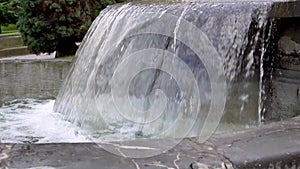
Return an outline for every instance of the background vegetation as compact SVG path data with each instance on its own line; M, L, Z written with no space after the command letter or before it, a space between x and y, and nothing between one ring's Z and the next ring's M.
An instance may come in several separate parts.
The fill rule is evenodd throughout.
M78 47L74 42L80 42L94 19L98 16L99 12L107 6L115 3L125 1L123 0L0 0L0 25L7 25L11 23L16 23L18 29L22 35L25 42L31 52L36 54L43 53L51 53L56 51L56 57L59 57L69 55L74 55Z
M13 0L0 0L0 34L2 33L2 29L1 29L4 25L7 29L8 30L15 30L15 28L11 28L15 25L10 25L8 24L12 24L16 23L17 19L17 16L15 10L15 4Z

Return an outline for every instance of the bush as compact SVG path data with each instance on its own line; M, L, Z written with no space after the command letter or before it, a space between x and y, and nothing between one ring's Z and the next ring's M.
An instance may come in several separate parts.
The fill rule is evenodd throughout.
M1 26L7 26L8 24L12 24L16 23L17 19L17 16L15 15L14 2L13 0L0 0L0 34L2 33L1 28Z
M36 54L43 53L51 53L56 51L56 57L59 57L69 55L74 55L77 49L75 42L81 41L92 21L98 14L97 12L104 8L108 4L116 3L115 1L105 0L106 1L94 0L22 0L17 1L19 19L17 25L23 37L25 42L30 50L31 51Z

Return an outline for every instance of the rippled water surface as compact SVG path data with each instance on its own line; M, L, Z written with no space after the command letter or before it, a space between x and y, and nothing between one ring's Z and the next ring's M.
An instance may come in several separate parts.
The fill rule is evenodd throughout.
M140 138L134 131L138 130L138 126L116 125L112 127L91 133L90 131L83 128L79 124L71 123L64 119L63 115L58 113L53 112L53 108L55 100L45 100L25 99L20 100L15 100L8 102L6 102L0 106L0 142L3 143L76 143L81 142L121 140L126 140Z
M47 143L54 142L58 143L65 142L87 142L88 140L82 130L78 127L64 120L61 114L55 113L52 112L53 107L55 100L42 100L26 99L24 100L15 100L8 102L4 103L0 108L0 142L5 143Z
M126 140L135 139L139 138L138 134L134 132L138 130L138 126L115 125L115 128L103 129L93 133L89 133L77 124L73 124L65 120L61 114L52 112L55 100L46 100L24 99L22 100L14 100L3 104L0 108L0 142L3 143L72 143L97 141ZM222 131L218 130L217 132L232 131L238 128L240 129L245 127L247 128L250 126L240 126L234 125L234 127L230 125L222 124Z

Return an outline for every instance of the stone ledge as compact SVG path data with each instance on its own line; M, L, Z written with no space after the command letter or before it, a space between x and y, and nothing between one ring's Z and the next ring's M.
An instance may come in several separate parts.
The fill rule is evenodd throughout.
M154 157L143 159L130 159L114 155L104 150L97 145L92 143L88 143L70 144L66 143L62 144L0 144L0 167L8 166L12 168L27 168L47 166L63 169L69 168L76 169L121 169L144 168L148 169L167 168L200 169L219 168L219 169L242 168L295 168L300 167L300 117L296 117L285 121L268 124L259 128L246 130L241 132L215 135L206 142L202 144L198 143L196 138L185 139L175 147L167 152ZM153 143L160 144L161 140L153 140Z
M40 58L42 59L9 59L1 60L0 58L0 64L7 64L22 63L39 63L43 62L47 63L52 62L67 62L71 63L73 58L62 58L48 59L44 59Z
M13 35L15 36L9 35L11 36L0 36L0 49L10 48L24 46L22 37L19 35Z
M2 49L0 49L0 58L3 58L16 56L21 55L25 55L29 54L29 52L27 48L27 46L20 46L18 47L14 47Z
M216 151L224 156L232 162L235 168L272 168L272 166L278 166L274 168L295 168L300 167L300 116L295 118L280 122L274 122L266 125L259 128L242 131L234 134L227 134L214 136L210 140L216 147Z
M296 17L300 17L300 1L294 0L290 0L292 1L288 1L274 2L274 5L273 5L271 10L269 14L270 17L275 18L285 18Z

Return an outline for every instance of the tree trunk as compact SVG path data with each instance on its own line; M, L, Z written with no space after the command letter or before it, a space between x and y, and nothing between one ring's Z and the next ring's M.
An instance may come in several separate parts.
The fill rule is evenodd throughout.
M75 43L75 41L71 40L63 40L59 41L55 57L56 58L62 57L75 55L76 51L77 51L78 47Z

